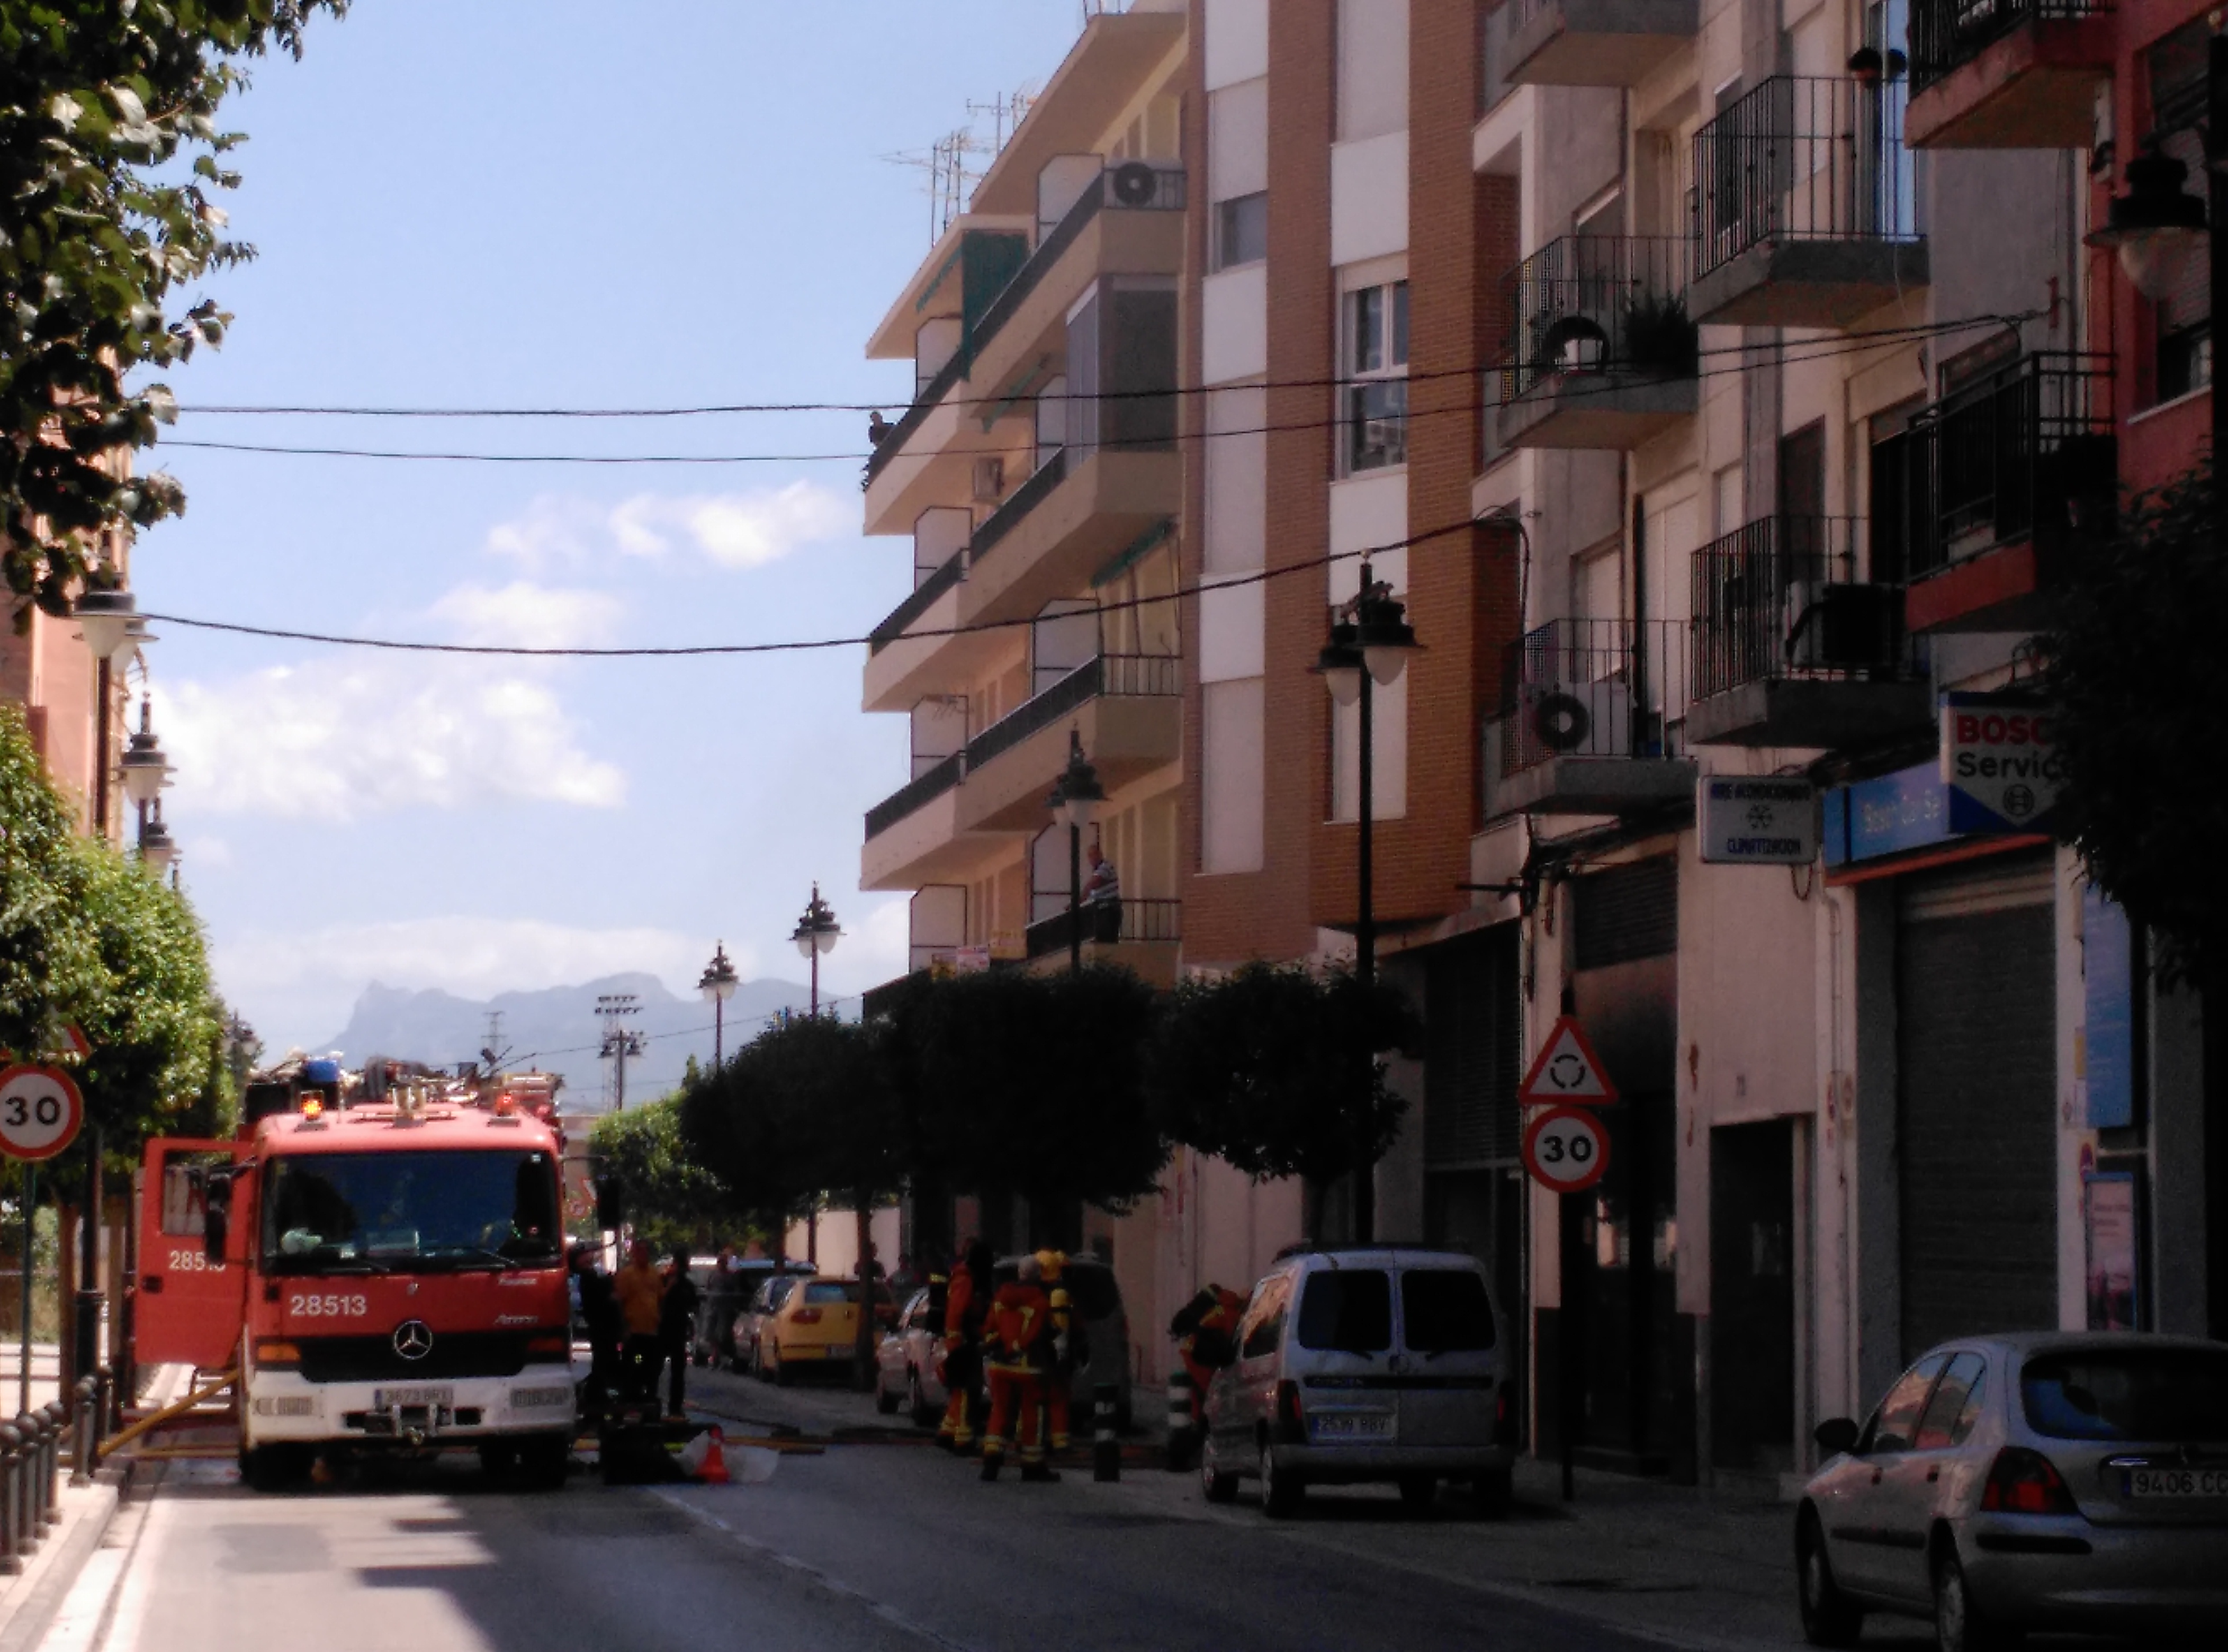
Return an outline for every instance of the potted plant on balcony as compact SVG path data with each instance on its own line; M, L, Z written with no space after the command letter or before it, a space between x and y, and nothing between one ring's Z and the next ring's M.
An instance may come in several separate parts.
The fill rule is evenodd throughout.
M1668 295L1638 291L1627 301L1623 317L1623 365L1638 372L1669 377L1693 376L1698 369L1698 327L1687 314L1683 295Z

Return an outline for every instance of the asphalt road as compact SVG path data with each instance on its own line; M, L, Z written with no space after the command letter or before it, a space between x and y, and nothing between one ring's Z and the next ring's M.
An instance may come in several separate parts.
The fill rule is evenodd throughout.
M1271 1526L1251 1506L1209 1510L1189 1484L1151 1470L1107 1488L1073 1470L1058 1486L980 1485L969 1466L914 1443L837 1446L821 1457L788 1456L765 1486L611 1488L584 1470L555 1494L496 1491L465 1458L394 1468L296 1495L255 1496L222 1463L175 1463L141 1521L105 1647L120 1652L701 1652L708 1646L843 1651L888 1648L1043 1652L1047 1649L1467 1649L1617 1652L1663 1643L1605 1626L1580 1613L1465 1579L1461 1568L1430 1566L1401 1534L1411 1530L1457 1541L1487 1531L1452 1497L1422 1527L1373 1492L1323 1498L1313 1521ZM855 1399L715 1380L697 1391L714 1411L816 1429L861 1418ZM1344 1531L1377 1538L1374 1550L1336 1539Z

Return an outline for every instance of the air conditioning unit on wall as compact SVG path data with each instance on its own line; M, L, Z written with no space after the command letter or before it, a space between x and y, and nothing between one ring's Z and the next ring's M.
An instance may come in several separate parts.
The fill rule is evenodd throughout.
M1521 738L1526 746L1548 756L1629 757L1631 753L1632 704L1629 685L1619 676L1589 682L1527 684L1520 690Z

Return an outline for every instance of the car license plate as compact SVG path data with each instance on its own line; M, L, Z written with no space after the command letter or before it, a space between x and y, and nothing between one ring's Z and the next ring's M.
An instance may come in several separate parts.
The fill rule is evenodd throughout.
M454 1406L454 1390L452 1386L417 1386L375 1389L374 1410L385 1411L398 1407L406 1408Z
M1383 1442L1393 1437L1395 1419L1388 1413L1314 1413L1309 1418L1310 1439L1321 1443L1361 1441Z
M2130 1499L2228 1499L2228 1469L2148 1468L2132 1468L2127 1471L2126 1493Z

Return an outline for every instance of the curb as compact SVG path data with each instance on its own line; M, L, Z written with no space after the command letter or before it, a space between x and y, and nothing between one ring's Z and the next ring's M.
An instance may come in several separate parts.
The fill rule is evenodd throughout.
M92 1488L81 1490L58 1532L42 1546L18 1582L18 1591L0 1621L0 1652L29 1652L44 1639L86 1566L100 1548L130 1485L131 1471L127 1466L102 1470Z

